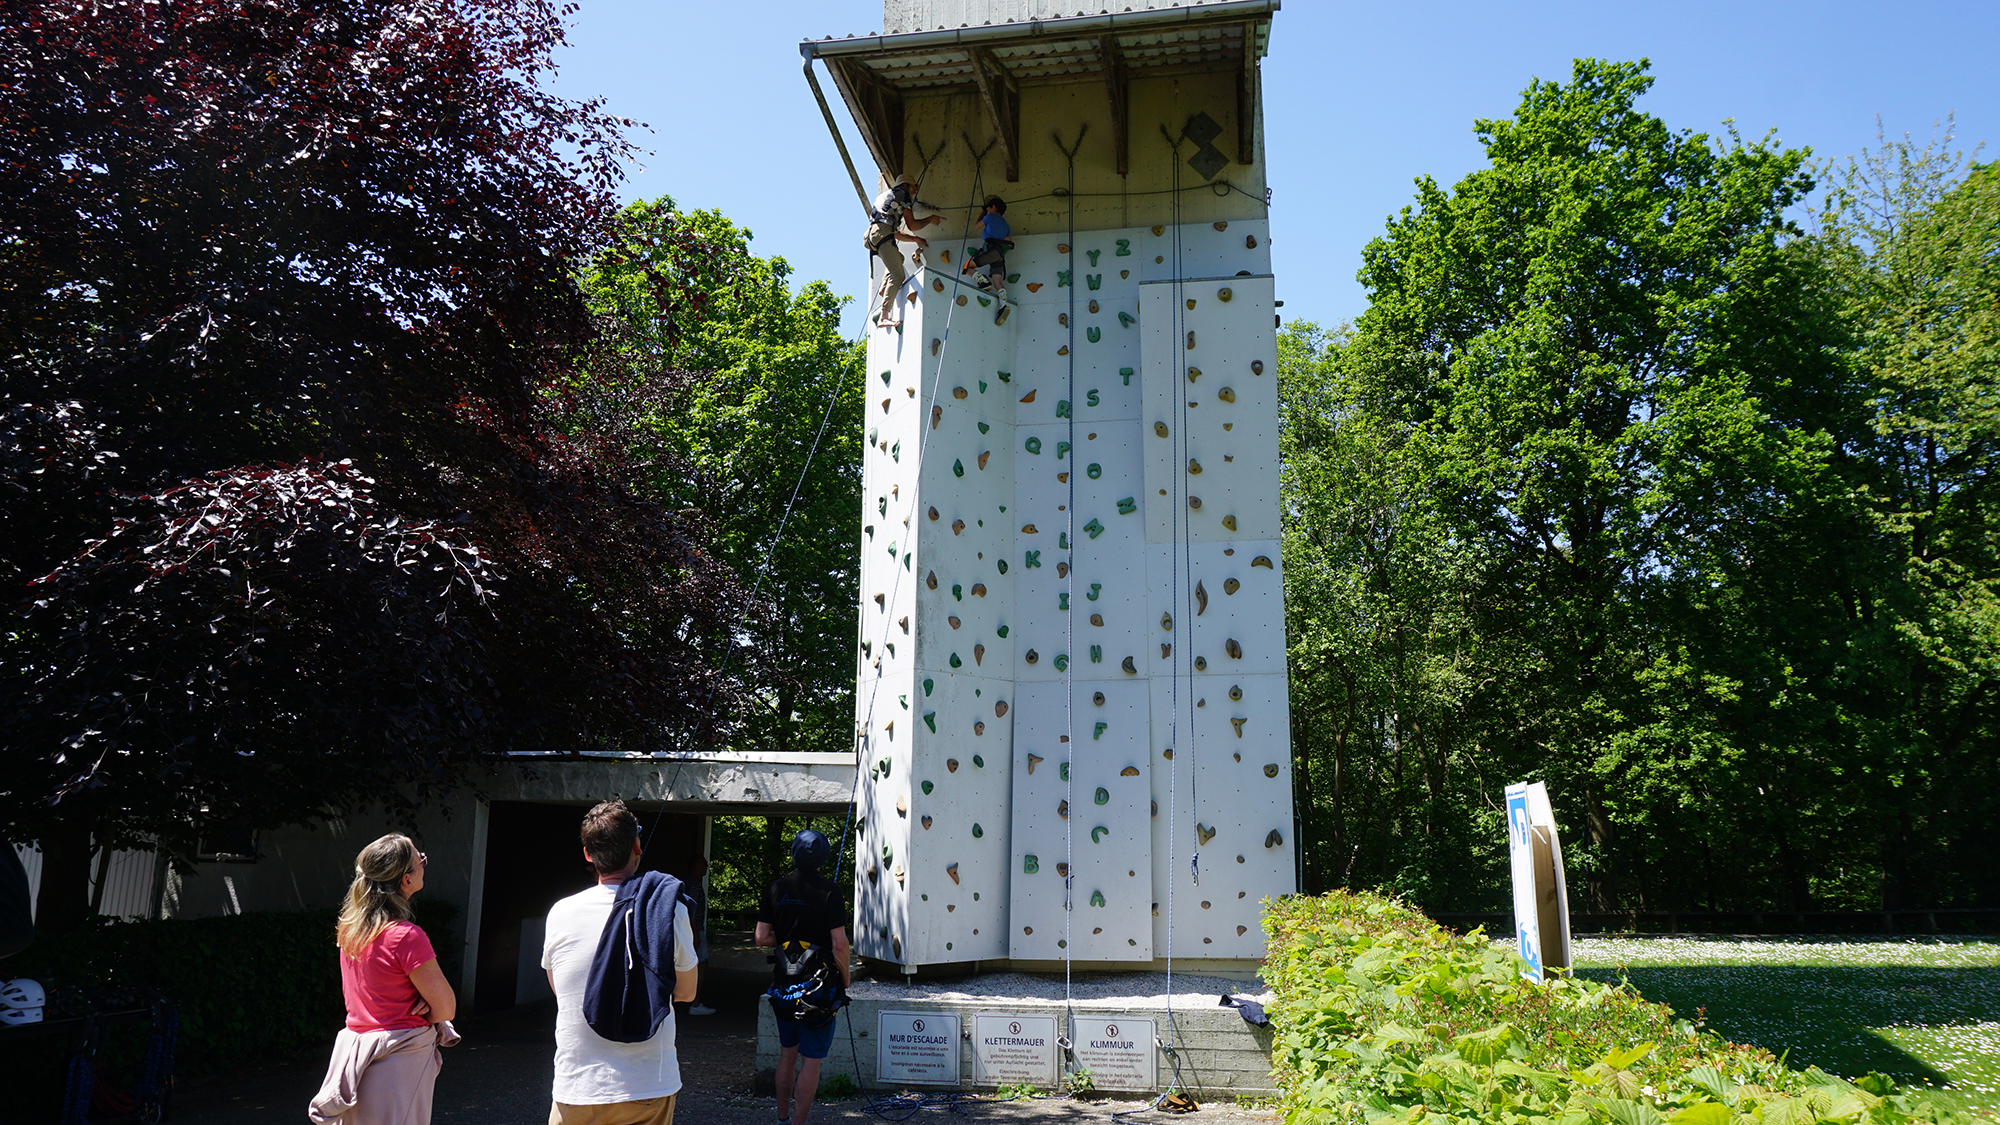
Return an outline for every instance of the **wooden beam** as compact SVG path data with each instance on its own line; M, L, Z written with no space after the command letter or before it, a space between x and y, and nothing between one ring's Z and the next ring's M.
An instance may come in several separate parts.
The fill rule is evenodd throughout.
M1256 115L1259 99L1260 68L1257 53L1257 39L1258 25L1254 20L1242 25L1242 57L1237 86L1237 113L1239 162L1248 165L1255 162Z
M973 48L968 53L976 83L992 129L1000 147L1007 182L1019 182L1019 85L989 50Z
M824 60L872 155L883 172L891 178L904 172L904 110L900 93L876 77L865 64L853 60L829 58Z
M1129 112L1127 78L1124 59L1114 37L1106 36L1097 41L1108 95L1116 170L1123 177L1129 173Z

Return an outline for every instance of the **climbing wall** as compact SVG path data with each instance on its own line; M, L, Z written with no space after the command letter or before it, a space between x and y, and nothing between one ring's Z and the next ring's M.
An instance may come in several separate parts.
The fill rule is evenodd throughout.
M1008 323L993 324L998 305L958 278L964 247L933 241L934 267L913 278L903 330L872 333L857 719L870 769L860 800L857 945L864 954L909 964L978 960L1145 962L1160 958L1261 957L1258 900L1295 890L1277 502L1276 365L1272 288L1264 223L1016 235Z

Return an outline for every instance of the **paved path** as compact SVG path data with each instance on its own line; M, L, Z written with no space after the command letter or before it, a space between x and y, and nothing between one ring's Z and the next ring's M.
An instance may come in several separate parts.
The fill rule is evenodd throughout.
M465 1041L447 1051L436 1089L434 1125L542 1125L548 1116L554 1020L553 1000L469 1020L459 1025ZM712 974L703 992L719 1013L708 1017L677 1016L679 1052L685 1085L675 1118L682 1125L771 1125L775 1107L770 1096L752 1096L757 1002L766 980L763 972L746 966ZM317 1089L325 1067L323 1055L268 1070L191 1084L180 1091L172 1118L175 1125L278 1125L305 1121L305 1107ZM913 1125L980 1122L1109 1122L1112 1113L1137 1108L1133 1102L1016 1101L980 1100L962 1103L956 1112L940 1105L919 1110L909 1119ZM866 1110L867 1098L817 1103L811 1125L859 1125L882 1120ZM1276 1121L1277 1113L1226 1106L1208 1106L1186 1119L1147 1113L1138 1121Z

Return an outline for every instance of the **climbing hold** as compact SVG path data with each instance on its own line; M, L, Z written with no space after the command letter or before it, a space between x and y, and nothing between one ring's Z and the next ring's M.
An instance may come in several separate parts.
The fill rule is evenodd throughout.
M1058 671L1066 671L1069 661L1066 654L1058 654L1052 662L1054 668Z
M1097 722L1093 734L1093 740L1099 740L1109 724L1102 722Z
M885 594L878 592L873 599L880 609L885 607Z
M1265 839L1265 846L1267 849L1277 847L1283 844L1283 840L1281 834L1278 829L1272 829L1267 835Z
M958 295L955 300L955 305L962 307L968 304L967 297L963 295Z
M1099 843L1104 835L1108 835L1110 830L1108 827L1099 825L1091 830L1091 839L1093 844Z
M1069 808L1068 801L1065 799L1059 803L1058 810L1059 817L1067 819L1069 812Z
M1033 874L1038 873L1039 867L1038 857L1033 854L1027 854L1023 856L1023 870L1024 874Z
M1029 664L1034 664L1038 662L1039 657L1038 653L1035 649L1031 648L1024 655L1024 660Z
M1137 674L1137 670L1134 663L1134 658L1129 655L1123 659L1121 666L1122 670L1129 674Z
M1280 766L1276 763L1268 763L1262 768L1266 778L1275 778L1280 771Z
M1253 249L1257 246L1257 241L1254 235L1246 235L1245 240L1245 247Z
M1228 514L1223 517L1222 522L1224 527L1229 530L1233 531L1237 530L1237 522L1234 514Z
M1003 639L1007 637L1009 633L1009 627L1005 625L1001 625L996 628L996 634Z
M961 627L961 619L956 616L948 616L947 620L950 627L956 630Z
M1216 829L1203 825L1197 822L1197 837L1199 845L1205 845L1211 841L1216 835Z
M1190 475L1198 475L1203 471L1198 459L1190 458L1188 464L1188 471Z
M1228 287L1223 287L1218 290L1217 296L1220 301L1227 302L1233 299L1233 291Z
M1108 804L1110 799L1110 795L1107 789L1103 787L1098 787L1095 792L1094 798L1095 804L1102 805Z
M956 653L952 653L949 657L948 662L949 666L953 668L957 668L962 666L962 661Z
M1194 331L1190 330L1186 333L1186 350L1193 350L1196 346L1196 339Z
M1243 925L1238 925L1236 928L1236 932L1239 937L1244 935L1247 931L1247 926Z
M1197 671L1205 671L1207 664L1205 656L1197 655L1194 661L1194 666Z
M1240 587L1240 583L1235 577L1231 577L1224 580L1223 587L1226 595L1233 595Z
M1228 692L1229 696L1232 701L1240 701L1242 697L1243 693L1240 685L1232 685Z
M1243 726L1247 719L1243 717L1232 717L1230 721L1234 729L1236 737L1241 739Z
M887 778L891 772L892 760L887 757L883 757L878 763L877 767L882 777Z
M1094 462L1087 465L1086 474L1090 479L1099 479L1102 474L1102 465Z
M1043 757L1030 752L1027 756L1027 772L1032 776L1036 765L1045 760Z
M1088 342L1096 343L1101 341L1101 329L1097 326L1093 325L1086 328L1086 338Z
M1164 422L1156 422L1154 428L1156 435L1163 438L1169 436L1169 430L1167 426Z
M1274 564L1268 555L1257 555L1251 562L1251 567L1263 567L1269 569L1274 569Z
M1065 356L1069 354L1069 349L1066 344L1059 347L1056 354L1059 356Z
M1023 534L1038 534L1038 528L1034 523L1024 524L1021 530Z
M974 838L979 838L983 837L983 829L980 824L975 822L972 827L971 834Z
M1136 501L1134 497L1128 497L1120 499L1116 503L1117 510L1121 514L1133 514L1136 510Z
M1068 243L1057 244L1057 253L1066 255L1071 252L1071 247Z
M1220 231L1225 231L1229 223L1225 220L1223 221L1217 221L1213 223L1214 230Z
M1018 401L1024 404L1035 402L1037 391L1032 389Z
M931 428L936 429L941 420L942 414L942 410L941 406L933 405L931 413Z
M1240 643L1232 637L1225 641L1225 651L1231 658L1238 659L1242 658L1242 649Z
M1059 764L1059 778L1065 781L1069 780L1070 772L1068 761L1065 761ZM1063 736L1061 741L1068 742L1068 736Z
M1264 366L1261 360L1253 360L1251 367L1254 374L1262 374Z
M975 596L982 597L986 596L987 590L983 583L975 583L971 588L970 592Z
M1199 510L1202 506L1202 501L1200 497L1192 495L1188 497L1188 505L1190 509Z
M1098 613L1092 613L1089 618L1090 624L1097 627L1102 627L1104 623L1102 615Z
M953 466L953 474L958 477L963 477L965 471L961 460L955 458Z
M935 506L930 506L927 512L928 519L934 522L940 518L940 514L938 510Z
M983 655L985 648L983 644L975 644L973 649L976 664L983 664Z
M1104 907L1106 903L1105 897L1101 891L1093 891L1089 902L1092 907Z
M908 809L906 796L900 794L896 800L895 807L899 815L907 815Z
M928 728L932 733L936 733L935 712L924 713L922 718Z
M972 762L975 768L984 768L983 756L975 753L972 758Z
M1194 592L1198 607L1197 616L1203 615L1207 607L1208 599L1204 584L1198 580Z
M1225 402L1232 403L1236 401L1234 392L1232 388L1225 386L1218 391L1218 400Z
M1104 529L1102 525L1097 519L1093 518L1090 522L1084 525L1084 529L1089 537L1093 539L1099 536Z
M1197 301L1193 298L1188 298L1185 302L1185 307L1190 311L1196 308Z
M1156 225L1151 228L1154 235L1159 236L1163 235L1165 229L1163 225Z
M994 709L996 717L1003 717L1009 712L1009 706L1007 702L1003 700L996 702Z
M920 818L922 826L928 831L933 825L933 816L926 814Z
M1043 287L1044 283L1028 283L1026 286L1030 292L1037 292Z
M984 721L977 721L973 724L975 736L983 736L984 726Z
M990 451L984 451L979 454L977 458L977 464L979 469L983 471L986 467L990 455Z
M954 584L952 588L952 594L955 600L962 600L963 596L963 587L959 584Z
M985 434L990 432L990 425L986 422L982 421L975 424L980 433Z
M945 870L955 885L960 883L959 872L958 874L959 864L957 863L948 864Z
M1160 646L1161 652L1159 657L1163 660L1169 659L1171 653L1172 644L1162 642Z
M1173 620L1170 613L1163 613L1160 621L1161 629L1171 631L1173 627Z
M1196 382L1202 373L1200 368L1193 366L1187 367L1187 376L1190 383Z
M922 683L922 685L925 695L928 696L932 693L934 682L931 678L926 678Z

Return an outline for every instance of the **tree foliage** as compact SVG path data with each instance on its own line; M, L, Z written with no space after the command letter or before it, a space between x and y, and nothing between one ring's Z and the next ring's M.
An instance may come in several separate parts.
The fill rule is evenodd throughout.
M1920 894L1929 903L1965 896L1945 872L1972 872L1970 821L1912 827L1948 799L1929 778L1972 779L1927 714L1893 703L1927 628L1956 629L1945 649L1973 658L1948 676L1960 739L1986 728L1979 614L1913 607L1893 622L1882 611L1924 581L1891 541L1910 517L1884 511L1885 442L1903 425L1891 416L1890 354L1912 342L1880 309L1884 259L1791 220L1814 186L1806 152L1670 130L1634 104L1651 83L1644 66L1579 60L1570 83L1534 82L1511 119L1478 122L1490 163L1447 191L1430 182L1363 255L1371 306L1348 334L1295 325L1282 343L1295 722L1308 817L1325 843L1313 882L1396 885L1431 905L1498 906L1505 879L1495 866L1499 788L1526 777L1550 783L1586 905L1601 909L1795 908ZM1920 893L1907 886L1918 847L1939 864ZM1910 278L1939 312L1971 306ZM1961 275L1975 274L1976 239L1960 239ZM1954 598L1982 601L1950 563Z
M86 843L152 839L185 856L205 825L271 826L454 781L465 762L513 748L656 747L691 725L747 605L699 514L669 510L631 490L622 447L558 426L544 392L604 342L574 273L601 244L627 124L541 89L561 37L559 5L541 0L449 0L415 7L381 0L35 0L0 19L0 334L0 579L21 611L5 633L0 832L45 845L44 921L57 924L80 909Z

